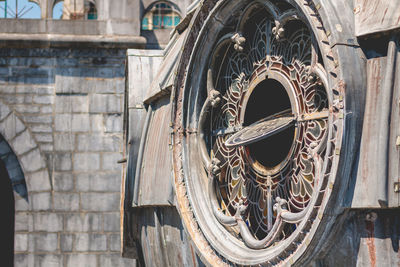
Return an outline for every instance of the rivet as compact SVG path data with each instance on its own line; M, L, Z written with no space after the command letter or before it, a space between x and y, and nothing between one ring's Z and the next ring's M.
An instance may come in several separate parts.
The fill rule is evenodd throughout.
M317 3L316 6L315 6L318 11L321 7L320 3Z
M335 149L335 154L338 155L340 155L340 149L338 148Z
M328 31L326 31L327 38L328 37L332 34L331 33L328 29Z
M323 217L322 213L319 213L318 216L319 220L322 220L322 215Z
M328 186L329 189L332 189L333 187L333 183L331 181Z

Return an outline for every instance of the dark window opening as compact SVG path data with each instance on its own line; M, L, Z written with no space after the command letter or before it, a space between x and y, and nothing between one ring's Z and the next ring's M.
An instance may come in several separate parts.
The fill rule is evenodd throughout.
M289 97L284 87L278 81L271 79L266 79L257 85L250 96L246 107L244 119L244 127L266 117L283 111L291 108L291 105ZM251 158L268 168L274 167L283 161L287 156L291 148L294 138L295 126L291 126L285 130L262 140L251 144L247 146L250 153Z

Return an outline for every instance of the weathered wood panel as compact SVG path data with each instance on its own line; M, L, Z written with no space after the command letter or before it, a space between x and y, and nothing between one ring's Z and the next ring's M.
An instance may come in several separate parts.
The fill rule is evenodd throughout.
M354 0L355 26L355 33L357 37L373 33L376 33L394 29L400 28L400 0Z
M377 208L386 207L394 201L399 203L393 199L397 197L393 193L393 179L398 179L399 171L399 147L395 144L397 136L399 132L399 114L398 89L393 85L398 75L396 71L396 57L398 50L394 41L389 41L387 56L383 57L369 58L367 64L367 80L366 105L360 152L360 157L356 183L352 203L352 208Z
M400 205L400 161L400 47L398 43L395 53L397 54L393 60L395 64L393 70L394 74L393 81L393 91L391 116L390 129L389 156L388 177L388 207L399 207Z
M145 266L162 266L169 267L182 266L195 267L204 265L195 253L195 250L190 243L186 233L184 230L180 217L175 207L150 207L146 208L137 209L137 225L139 232L139 238L142 249L143 260L142 264Z
M154 104L152 117L149 127L145 145L141 172L139 184L139 189L138 206L145 206L173 205L174 199L174 193L173 189L171 156L170 145L170 129L169 125L170 121L170 111L169 96L165 96Z

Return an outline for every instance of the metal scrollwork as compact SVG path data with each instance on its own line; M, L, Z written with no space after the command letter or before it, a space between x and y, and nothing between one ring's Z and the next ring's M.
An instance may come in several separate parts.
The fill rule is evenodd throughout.
M239 19L237 31L225 35L218 41L211 58L207 75L207 89L208 95L201 110L198 124L199 148L204 167L207 171L209 181L208 190L213 212L219 222L227 227L235 226L237 236L251 249L261 249L283 240L295 231L297 224L304 219L310 208L310 199L316 196L318 184L320 180L322 160L326 152L326 142L329 107L327 94L328 84L326 74L322 65L318 62L312 35L295 10L290 10L281 15L269 5L266 9L269 16L252 22L255 26L255 31L248 33L244 30L251 19L247 17ZM290 110L282 110L283 118L280 113L257 122L250 126L243 126L243 115L246 109L246 99L251 94L250 88L264 79L274 79L280 82L288 92L292 106ZM249 161L249 151L246 146L275 134L279 135L281 130L289 127L295 127L294 139L288 156L278 167L270 171L260 171ZM293 26L292 21L302 22ZM265 153L274 153L274 151L265 151ZM245 17L250 12L244 12Z

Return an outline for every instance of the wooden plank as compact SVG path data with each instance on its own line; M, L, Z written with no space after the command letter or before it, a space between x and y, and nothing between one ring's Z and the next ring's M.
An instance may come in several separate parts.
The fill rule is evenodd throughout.
M397 47L397 57L396 59L397 63L394 69L394 81L392 102L392 106L390 128L389 158L388 177L388 207L400 207L400 192L396 192L396 183L400 183L400 47Z
M355 33L357 37L366 35L400 28L400 0L354 0L355 26Z
M366 107L364 115L364 123L362 133L359 164L356 183L351 207L356 208L380 208L379 200L387 202L386 186L388 134L389 124L388 120L389 114L389 110L383 110L383 107L387 107L390 100L390 94L387 94L382 87L381 80L384 74L386 62L386 58L373 58L368 60L367 65L367 78Z
M160 206L164 205L171 206L174 202L174 195L172 175L172 164L170 146L170 109L169 96L165 96L153 105L153 113L149 127L145 145L145 149L143 157L142 168L140 178L138 205L141 206Z

